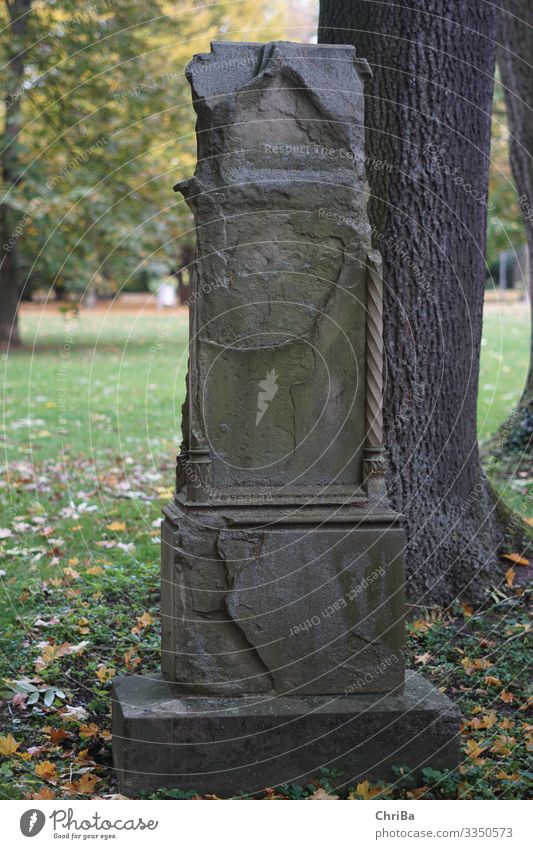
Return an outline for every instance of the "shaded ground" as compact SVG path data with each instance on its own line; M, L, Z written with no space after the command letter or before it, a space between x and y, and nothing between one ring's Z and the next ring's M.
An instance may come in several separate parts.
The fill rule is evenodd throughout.
M23 314L22 329L28 349L3 360L5 405L2 468L3 515L0 524L3 599L1 657L5 696L1 706L0 759L0 796L43 798L107 796L116 792L110 755L109 692L111 678L126 671L150 672L159 669L159 519L162 506L170 499L186 368L187 315L183 310L161 315L98 310L75 318L30 309ZM527 691L527 597L522 585L529 565L511 551L504 585L494 588L483 609L462 608L411 610L409 637L411 662L458 703L464 715L464 762L458 777L427 772L422 786L345 785L346 777L327 774L309 788L289 787L266 792L265 798L297 798L341 792L365 799L380 791L393 798L524 798L531 775L527 770L526 751L532 728L526 720L531 701ZM496 428L519 393L528 362L527 315L524 304L486 310L480 401L481 432L486 435ZM530 519L531 478L518 478L506 487L519 510Z

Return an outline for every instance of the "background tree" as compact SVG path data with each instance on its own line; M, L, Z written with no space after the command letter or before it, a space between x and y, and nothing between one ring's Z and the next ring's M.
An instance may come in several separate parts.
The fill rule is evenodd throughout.
M28 40L28 16L31 6L31 0L4 0L5 19L0 21L3 25L5 48L0 57L6 80L3 100L4 126L2 147L0 152L2 180L0 206L0 344L10 343L17 346L20 342L18 324L18 305L21 288L16 240L12 237L16 224L16 213L8 194L19 184L21 167L20 156L21 102L23 87L25 56Z
M367 173L371 189L370 218L375 230L375 245L383 253L385 284L385 338L387 357L385 424L390 460L389 487L394 505L404 514L409 541L407 554L408 586L411 596L423 603L452 600L459 593L476 598L494 577L497 547L502 537L480 465L476 432L476 409L485 271L485 246L491 112L497 27L497 5L474 0L397 0L393 3L358 0L323 0L320 10L319 41L331 43L352 43L373 68L373 80L366 85Z
M6 107L1 148L11 157L2 192L11 220L4 224L8 234L15 233L15 249L8 253L11 264L18 257L20 281L6 292L18 291L2 329L4 342L15 325L19 290L24 296L34 287L82 295L88 288L111 294L143 276L149 277L175 266L181 242L187 241L192 219L182 200L172 193L172 185L191 171L195 162L194 117L183 69L194 53L209 51L209 42L217 37L247 40L280 36L285 22L281 0L249 0L219 5L176 4L159 0L117 0L83 4L70 0L36 4L29 15L15 16L15 6L29 10L30 2L9 0L0 22L5 28L13 18L24 31L11 43L3 62L11 62L13 79L7 92L18 92L9 111ZM4 279L15 280L14 273Z
M513 176L519 196L519 202L526 233L528 261L527 269L530 298L533 297L533 66L533 26L530 22L531 4L528 0L502 0L502 9L498 55L498 62L504 95L509 129L509 158ZM533 333L529 372L523 394L515 414L511 418L507 432L505 448L530 452L533 435Z

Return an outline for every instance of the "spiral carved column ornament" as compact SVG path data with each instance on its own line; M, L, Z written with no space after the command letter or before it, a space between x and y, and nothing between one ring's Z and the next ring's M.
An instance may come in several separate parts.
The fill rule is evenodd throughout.
M371 251L367 256L367 280L366 303L367 312L366 331L366 438L364 457L364 474L368 495L385 495L385 475L386 463L383 448L383 416L382 411L383 397L383 286L381 254L377 251Z

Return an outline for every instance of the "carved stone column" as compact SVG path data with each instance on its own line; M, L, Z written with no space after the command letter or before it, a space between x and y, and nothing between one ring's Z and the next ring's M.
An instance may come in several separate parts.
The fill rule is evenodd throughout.
M195 176L177 186L195 216L197 247L192 283L190 357L175 498L166 510L162 533L162 668L166 680L156 684L123 678L115 687L116 764L123 789L174 785L223 794L308 778L325 764L349 771L345 777L384 776L394 763L454 765L457 755L457 714L449 702L417 676L404 677L404 533L386 498L382 430L383 349L381 260L371 246L364 164L363 82L370 69L351 47L281 43L241 44L224 42L192 60L187 71L197 115L198 161Z

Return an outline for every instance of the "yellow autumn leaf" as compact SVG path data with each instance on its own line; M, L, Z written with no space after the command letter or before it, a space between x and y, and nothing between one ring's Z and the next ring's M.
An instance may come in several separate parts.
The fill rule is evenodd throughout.
M149 612L145 612L139 617L137 617L137 622L140 628L146 628L154 622L153 618Z
M98 777L90 773L86 773L76 782L77 788L77 792L84 794L93 794L95 791L95 786L100 780Z
M126 523L123 521L114 521L107 525L107 529L114 532L123 531L126 529Z
M525 566L529 566L529 560L518 553L512 553L510 554L504 554L503 557L508 560L517 565Z
M0 754L8 756L16 753L20 745L15 739L11 733L4 737L0 737Z
M496 776L498 779L502 780L519 781L521 777L519 773L514 773L510 774L502 770L497 773Z
M501 686L501 679L497 677L493 676L485 676L483 680L487 685L492 686Z
M506 703L511 704L514 700L514 695L508 691L504 690L502 690L499 695L501 700Z
M480 718L476 717L470 721L470 726L475 729L489 729L495 724L497 720L497 716L495 712L492 712Z
M83 724L79 726L78 733L83 739L98 736L99 732L98 726L94 722L89 724Z
M100 664L96 671L96 675L101 683L105 683L115 676L116 672L115 668L107 668L104 664Z
M70 567L74 567L79 565L79 559L76 555L75 557L73 557L68 560L68 564Z
M482 745L471 739L466 741L466 750L467 756L473 760L474 762L479 764L485 762L480 760L480 755L485 751L486 747Z
M358 784L354 793L349 794L349 798L353 799L358 798L365 800L370 800L383 793L384 789L380 787L371 788L368 780L366 780Z
M57 776L56 768L55 764L48 760L46 760L39 763L35 765L35 771L36 775L43 779L53 783L55 783Z
M491 662L484 658L471 659L467 657L461 658L461 663L467 675L470 675L477 671L489 668L493 665Z
M104 569L100 566L94 566L87 569L86 570L86 574L93 575L100 575L104 574Z
M413 622L412 627L414 631L422 633L426 632L431 627L431 623L430 623L425 620L420 619Z
M500 735L495 741L490 750L492 752L499 755L505 756L509 755L511 751L515 744L515 741L513 737L505 735Z
M506 585L510 588L512 588L516 574L516 570L512 567L510 567L505 573Z

